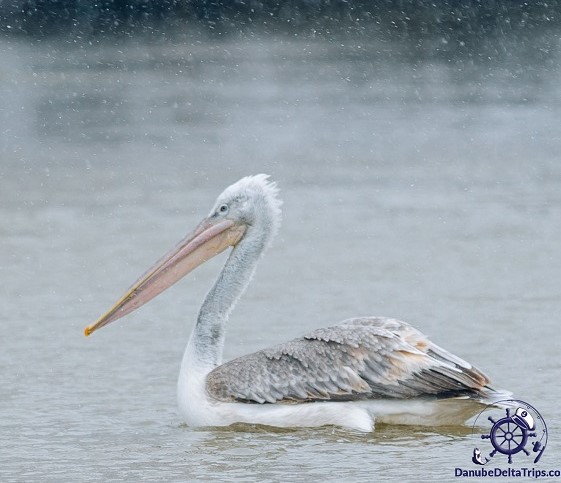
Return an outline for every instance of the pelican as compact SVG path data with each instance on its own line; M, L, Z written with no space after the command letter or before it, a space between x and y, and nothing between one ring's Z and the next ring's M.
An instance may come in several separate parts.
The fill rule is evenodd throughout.
M187 236L138 279L110 310L85 329L86 336L137 309L206 261L227 249L232 249L214 285L206 295L184 353L178 381L178 405L185 422L192 427L218 427L241 423L283 427L315 427L331 425L364 432L373 431L376 423L425 425L448 425L461 424L481 410L482 405L501 398L501 393L491 387L488 377L469 363L431 342L419 331L405 322L386 317L362 317L349 319L331 327L318 329L294 340L222 363L226 323L235 304L248 286L259 260L278 230L281 218L281 202L276 184L266 175L260 174L243 178L225 189L217 199L209 215Z

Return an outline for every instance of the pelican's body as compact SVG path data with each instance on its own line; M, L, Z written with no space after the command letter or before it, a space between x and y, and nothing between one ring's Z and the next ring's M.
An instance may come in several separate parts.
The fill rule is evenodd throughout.
M462 423L480 410L480 404L500 399L500 394L489 387L489 379L470 364L439 347L410 325L394 319L375 317L350 319L332 327L317 330L287 343L222 363L225 326L230 312L250 281L258 261L278 229L280 221L280 206L276 186L263 175L244 178L226 189L218 198L209 216L188 236L136 282L112 309L86 330L86 335L136 309L211 257L231 246L233 249L217 281L206 297L186 348L178 381L178 404L185 421L191 426L225 426L237 423L259 424L282 427L308 427L335 425L362 431L373 431L376 422L400 424L448 425Z
M225 426L237 423L258 424L281 427L311 427L335 425L366 432L373 430L376 423L423 425L433 426L459 424L481 410L480 402L500 399L499 394L486 386L488 379L469 364L429 342L411 326L395 319L372 317L347 320L337 326L315 331L306 336L278 346L241 357L215 367L201 363L194 350L188 347L184 356L178 383L178 406L185 421L191 426ZM406 386L403 380L391 381L399 370L408 375L417 369L425 377L411 378ZM384 357L375 362L376 357L364 361L366 345L370 350L381 341L385 342L374 353ZM355 353L348 355L346 364L330 364L347 351ZM380 372L380 385L375 385L376 369ZM423 355L423 347L430 347L431 356ZM377 368L369 368L367 363L373 363Z

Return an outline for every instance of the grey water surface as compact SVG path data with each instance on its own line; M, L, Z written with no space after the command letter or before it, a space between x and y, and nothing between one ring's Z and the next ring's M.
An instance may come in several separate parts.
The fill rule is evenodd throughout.
M537 469L561 469L561 360L561 40L552 34L545 51L539 43L505 44L473 56L441 55L439 45L427 47L354 38L345 40L277 38L93 42L0 40L0 272L2 280L0 338L0 481L380 481L453 481L455 467L474 469L470 454L480 441L470 427L437 428L380 427L370 436L331 428L285 431L263 428L192 429L183 424L176 410L176 380L182 353L199 306L226 256L215 259L137 312L85 339L82 329L109 308L128 286L205 215L221 190L244 175L265 172L278 182L283 200L283 227L230 321L225 351L226 360L359 314L393 316L412 323L439 344L485 371L497 385L538 408L549 426L550 442ZM499 454L494 467L532 467L532 458L519 454L511 465Z

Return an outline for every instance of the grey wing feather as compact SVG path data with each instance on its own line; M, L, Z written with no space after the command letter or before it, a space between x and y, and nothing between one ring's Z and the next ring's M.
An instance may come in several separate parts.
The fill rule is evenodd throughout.
M216 368L207 376L207 390L210 396L218 400L261 403L298 402L325 400L348 400L378 398L406 398L424 396L442 397L466 394L476 396L486 392L489 380L484 374L466 362L429 341L424 335L410 325L395 319L374 317L347 320L336 326L316 330L304 336L283 344L235 359Z

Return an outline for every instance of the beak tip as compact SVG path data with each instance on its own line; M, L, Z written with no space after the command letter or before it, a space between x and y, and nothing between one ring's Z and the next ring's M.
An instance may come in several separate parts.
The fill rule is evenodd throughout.
M86 337L90 336L93 331L94 331L92 327L91 326L87 326L84 330L84 334Z

